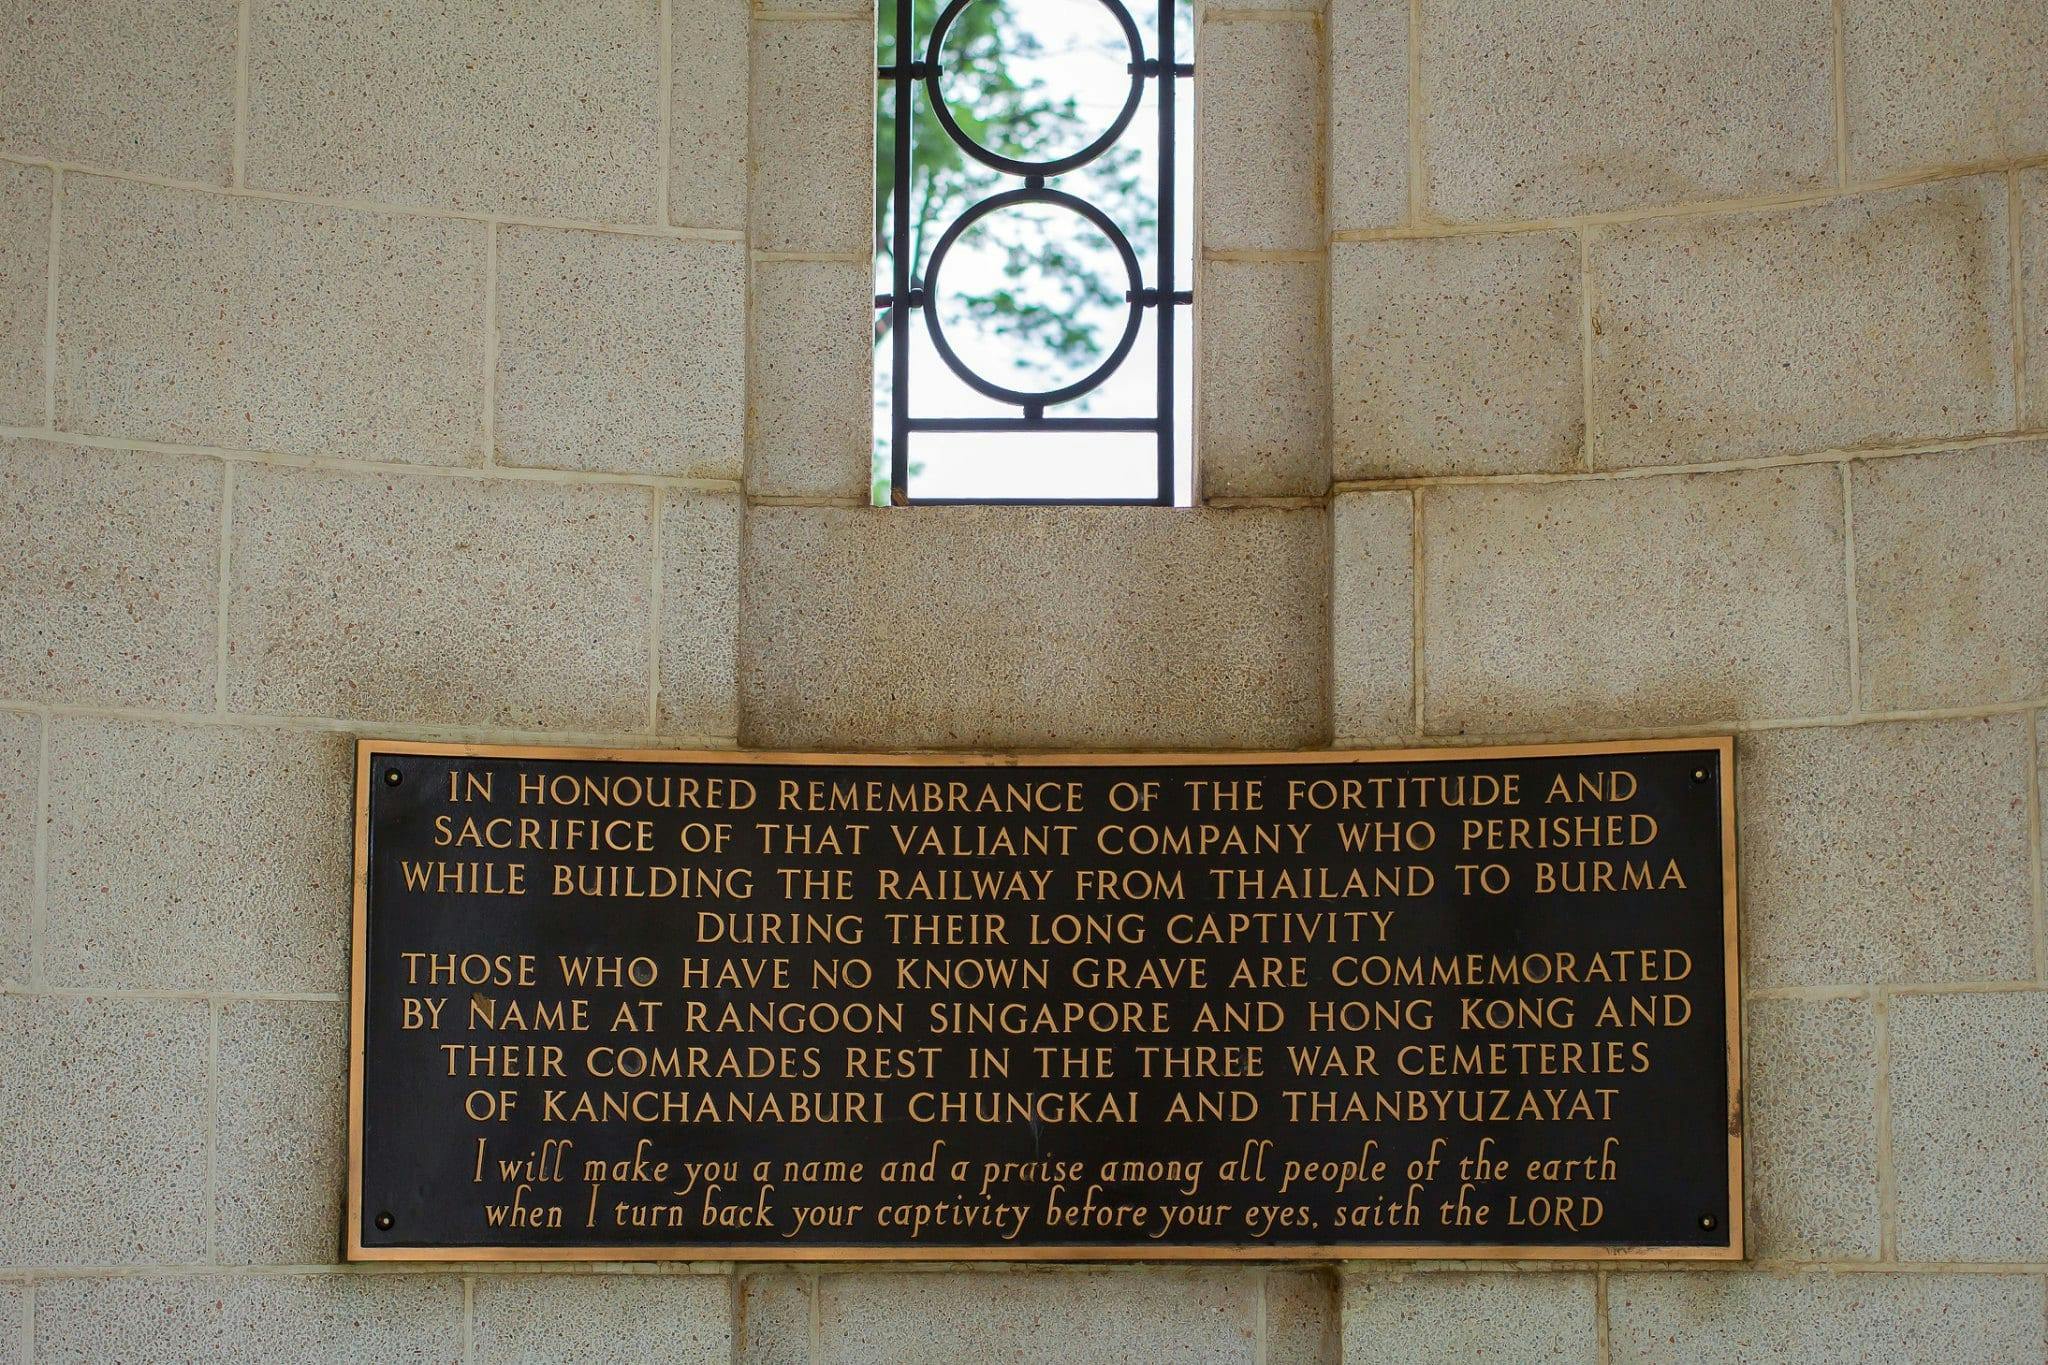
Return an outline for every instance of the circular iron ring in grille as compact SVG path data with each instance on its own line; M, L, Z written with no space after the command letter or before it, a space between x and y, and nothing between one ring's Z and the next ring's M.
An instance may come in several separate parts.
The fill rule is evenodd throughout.
M953 21L975 0L952 0L935 23L928 45L926 88L935 116L951 138L968 154L999 171L1016 176L1054 176L1076 168L1098 157L1118 140L1131 121L1139 105L1143 90L1142 41L1136 24L1121 0L1098 0L1119 24L1130 51L1131 83L1125 103L1109 127L1094 140L1076 152L1043 162L1024 161L999 154L974 141L958 126L941 87L943 42Z
M1041 188L1026 188L996 194L967 210L948 227L934 247L925 273L925 315L931 340L942 358L959 378L980 393L1002 402L1033 408L1058 405L1078 397L1101 384L1122 363L1134 343L1142 318L1140 266L1129 240L1106 214L1090 203L1064 191ZM1115 348L1096 368L1065 386L1041 392L1024 392L988 381L965 364L947 341L940 319L939 282L945 256L958 237L978 220L1002 209L1023 203L1044 203L1067 209L1097 227L1117 250L1127 275L1129 307L1125 328Z

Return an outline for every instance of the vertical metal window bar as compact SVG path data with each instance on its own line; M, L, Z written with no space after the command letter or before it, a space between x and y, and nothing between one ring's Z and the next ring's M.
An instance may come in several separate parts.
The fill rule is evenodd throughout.
M1175 61L1175 0L1159 0L1157 57L1145 57L1140 29L1122 0L1098 0L1119 24L1130 47L1131 92L1115 121L1093 142L1069 155L1041 162L1021 161L989 151L960 130L940 88L942 47L951 23L975 0L951 0L933 27L922 60L905 60L916 48L912 0L885 0L896 5L895 64L878 68L879 79L894 86L893 279L890 293L876 296L876 306L892 313L891 476L893 503L1173 504L1176 454L1174 437L1176 308L1193 304L1193 291L1175 287L1176 80L1193 76L1194 65ZM990 213L1022 202L1063 206L1096 226L1116 248L1128 277L1126 322L1120 339L1104 360L1083 377L1057 389L1029 393L995 383L969 368L947 341L932 292L948 249L962 232ZM1153 432L1157 445L1156 488L1152 498L913 498L909 490L910 436L918 432L1079 432ZM1047 179L1086 164L1116 145L1138 111L1146 79L1158 81L1157 281L1147 286L1126 233L1093 203L1047 185ZM966 154L1023 184L984 199L961 213L937 239L923 281L912 277L910 226L912 100L921 81L938 123ZM923 313L934 348L950 369L973 390L1021 410L1016 417L916 417L911 408L909 326L913 311ZM1157 381L1154 411L1149 417L1047 417L1046 411L1097 388L1116 371L1134 345L1146 308L1157 309Z

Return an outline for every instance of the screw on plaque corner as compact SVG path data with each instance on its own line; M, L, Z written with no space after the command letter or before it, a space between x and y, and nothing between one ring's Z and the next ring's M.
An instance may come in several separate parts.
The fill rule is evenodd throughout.
M1699 1219L1699 1226L1702 1230L1711 1232L1718 1227L1718 1218L1712 1214L1703 1214Z
M396 767L385 770L384 777L386 785L395 787L401 784L403 775Z
M1691 775L1692 779L1695 783L1703 783L1709 780L1710 775L1710 771L1704 767L1694 768Z
M374 1224L378 1231L389 1231L395 1226L395 1218L390 1212L381 1212L375 1217Z

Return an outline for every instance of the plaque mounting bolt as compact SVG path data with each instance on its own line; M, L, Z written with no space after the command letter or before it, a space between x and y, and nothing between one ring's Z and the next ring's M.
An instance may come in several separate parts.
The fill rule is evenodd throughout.
M1703 1214L1699 1219L1699 1227L1705 1231L1714 1231L1718 1225L1718 1218L1712 1214Z
M384 775L385 784L393 787L400 785L403 776L397 768L388 768Z
M1703 783L1707 781L1709 776L1709 772L1706 768L1702 767L1693 769L1691 776L1694 783Z
M380 1231L388 1231L392 1229L395 1223L393 1215L388 1212L380 1212L374 1220L376 1228Z

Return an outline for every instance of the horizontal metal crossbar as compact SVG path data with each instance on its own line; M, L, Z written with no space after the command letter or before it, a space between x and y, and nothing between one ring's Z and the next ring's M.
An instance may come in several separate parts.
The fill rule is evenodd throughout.
M908 418L907 425L910 431L943 432L1063 431L1068 432L1156 432L1160 425L1159 419L1152 417L1067 417L1063 418L955 417Z

